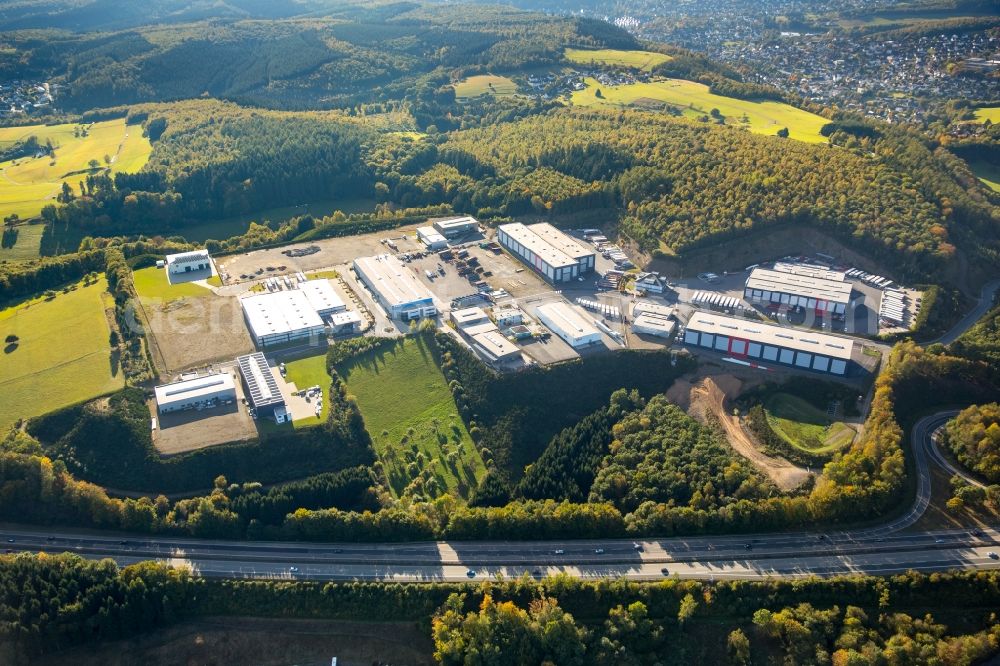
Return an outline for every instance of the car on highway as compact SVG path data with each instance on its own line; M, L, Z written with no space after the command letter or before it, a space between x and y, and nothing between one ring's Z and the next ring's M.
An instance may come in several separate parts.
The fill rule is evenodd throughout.
M601 548L598 548L594 550L595 555L596 554L603 554L605 553L605 549Z
M987 555L990 559L997 560L999 555L995 552L992 552L992 551L987 553Z
M667 567L663 567L660 571L662 575L666 576L669 575L669 572Z
M745 543L744 546L745 550L749 551L753 549L753 547L751 543Z
M564 549L556 549L553 554L560 555L566 554Z
M634 551L641 551L643 550L643 546L639 543L638 542L634 542L632 546Z
M289 572L294 574L299 572L299 568L295 566L290 566L289 568Z
M473 570L468 570L466 573L467 577L471 579L472 577L473 579L476 575L476 574Z

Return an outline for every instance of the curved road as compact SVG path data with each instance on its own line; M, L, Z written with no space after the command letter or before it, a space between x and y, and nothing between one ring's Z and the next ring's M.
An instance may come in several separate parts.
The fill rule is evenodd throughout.
M187 567L199 575L238 578L244 577L313 580L388 580L404 582L426 582L450 580L483 580L499 574L510 577L526 574L537 577L563 572L586 578L626 577L632 579L657 579L667 575L706 579L822 576L852 573L887 574L909 570L936 571L960 568L1000 568L1000 533L996 530L946 530L902 534L902 530L915 524L927 509L931 496L930 462L940 462L931 434L954 414L946 411L918 421L911 435L918 477L915 502L906 513L880 526L855 530L661 539L636 542L618 539L575 541L493 542L439 542L384 544L320 544L293 542L233 542L181 538L125 537L110 533L43 530L36 528L0 528L0 535L9 551L74 552L89 558L111 557L123 565L150 559Z
M1000 279L995 279L983 285L979 299L975 307L968 313L947 332L938 338L924 343L926 345L937 343L948 345L953 342L972 326L993 306L995 293L1000 289Z

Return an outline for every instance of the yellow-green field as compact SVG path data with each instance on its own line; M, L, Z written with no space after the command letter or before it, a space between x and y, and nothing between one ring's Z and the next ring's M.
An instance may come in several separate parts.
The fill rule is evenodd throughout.
M717 95L709 92L707 85L679 79L667 79L646 83L637 83L619 86L604 86L592 78L587 78L585 90L573 92L571 100L577 106L645 107L652 108L664 104L671 105L681 110L686 117L699 118L710 114L712 109L717 109L724 116L727 125L742 126L755 133L773 135L783 128L788 128L790 137L801 141L819 143L828 141L818 131L830 121L822 117L796 108L784 103L769 101L755 102ZM603 97L596 96L599 89Z
M46 204L53 203L64 181L76 190L79 182L91 169L89 163L93 158L101 164L98 168L106 168L105 155L109 158L111 172L132 172L140 170L147 162L152 148L147 138L143 137L141 127L136 125L126 126L125 118L84 125L66 124L48 126L40 125L0 128L0 147L7 147L34 135L42 145L49 141L55 146L54 156L28 157L0 162L0 219L16 212L22 219L37 216ZM74 136L74 130L87 127L87 136Z
M658 64L672 60L671 56L656 52L637 50L623 50L609 49L591 50L566 48L565 55L566 59L574 63L588 65L592 63L615 66L627 67L649 71Z
M0 429L5 430L19 418L36 416L119 389L125 384L120 370L112 368L109 337L110 331L105 314L105 306L113 307L105 279L101 278L89 286L77 285L75 289L67 293L59 291L54 299L37 298L0 310L0 344L5 345L0 369ZM19 338L15 343L4 342L11 335Z
M187 297L194 297L209 296L213 294L211 290L194 282L171 284L168 280L165 268L147 267L133 272L133 278L136 290L141 299L145 301L157 300L167 302Z
M513 81L506 77L488 74L489 75L477 75L468 77L454 84L456 97L460 99L468 99L478 97L484 94L490 94L502 96L515 94L516 90L516 85Z
M794 447L808 452L822 454L831 453L841 449L852 443L856 435L855 430L843 422L830 420L824 412L797 396L784 393L775 393L767 399L765 406L769 423L774 431Z
M314 416L294 421L292 425L296 428L309 427L325 423L329 412L329 391L331 384L331 378L327 370L325 353L286 362L286 377L287 381L294 383L299 390L319 385L321 387L323 398L322 412L318 418Z
M981 123L989 120L993 124L1000 123L1000 106L995 106L991 107L980 107L976 109L975 114L976 120Z
M11 229L5 228L2 233L2 243L0 243L0 261L7 260L20 260L33 259L39 256L42 238L46 225L38 224L20 224Z
M973 172L979 179L982 183L995 192L1000 193L1000 167L983 161L971 161L969 164Z

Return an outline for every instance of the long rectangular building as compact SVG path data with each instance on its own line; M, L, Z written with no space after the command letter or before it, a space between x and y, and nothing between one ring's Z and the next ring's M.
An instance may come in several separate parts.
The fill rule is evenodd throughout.
M576 348L600 342L601 338L600 332L576 310L565 302L554 302L540 306L537 311L539 319L554 333L572 347Z
M746 281L744 295L746 300L754 304L797 307L813 310L819 315L829 313L838 317L845 316L851 298L852 286L849 282L761 268L755 268Z
M325 328L323 320L313 304L322 300L317 293L310 300L309 291L300 289L258 294L241 299L241 304L248 329L258 347L263 347L321 336Z
M527 226L519 222L498 226L497 240L505 247L552 282L567 282L594 270L596 259L593 251L583 246L571 237L546 222Z
M272 371L263 353L257 352L236 358L239 367L247 400L259 415L272 415L282 423L287 413L285 402Z
M447 238L453 238L477 230L479 225L478 221L474 218L470 216L465 216L461 217L434 221L432 225L440 234Z
M744 360L765 363L774 363L844 376L852 362L854 342L848 339L817 332L805 331L706 312L697 311L691 316L684 333L684 342L689 345L711 349Z
M366 285L391 318L406 321L436 316L437 310L433 295L395 255L386 254L355 259L353 265L359 280Z
M213 406L226 401L235 400L236 396L235 385L233 378L229 373L217 373L154 387L154 393L159 413L164 413L192 409L202 409Z

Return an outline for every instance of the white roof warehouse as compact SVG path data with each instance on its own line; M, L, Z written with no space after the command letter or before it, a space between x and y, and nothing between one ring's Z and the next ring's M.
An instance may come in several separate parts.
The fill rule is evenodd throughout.
M819 314L826 312L838 315L844 315L851 298L852 286L849 282L775 270L756 268L747 279L744 292L745 299L752 303L794 306L815 310Z
M547 223L541 223L527 226L517 222L498 226L497 239L505 247L552 282L566 282L595 269L595 253L564 233Z
M686 327L684 338L686 344L715 350L739 359L750 361L774 362L795 367L840 375L845 375L853 355L854 342L848 339L811 331L805 331L700 311L695 311Z
M437 312L433 295L396 256L387 254L355 259L353 265L358 277L368 288L386 311L390 318L404 320L417 319L436 316Z
M235 399L236 395L233 377L227 373L218 373L172 383L155 387L154 392L159 413L164 413L207 406L222 401Z
M266 346L323 335L324 331L323 317L346 309L345 305L327 280L315 280L302 283L296 289L253 295L241 299L241 304L249 331L258 346Z

